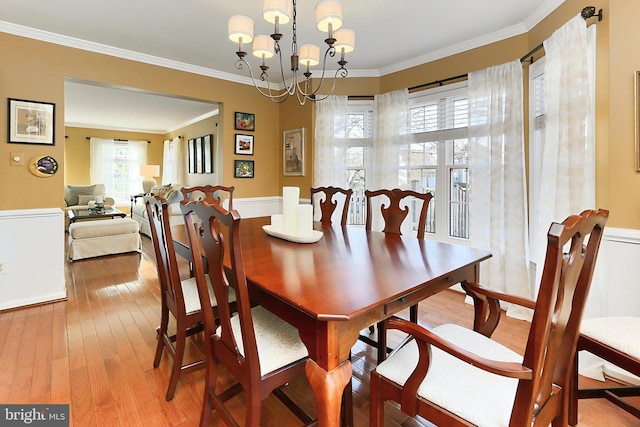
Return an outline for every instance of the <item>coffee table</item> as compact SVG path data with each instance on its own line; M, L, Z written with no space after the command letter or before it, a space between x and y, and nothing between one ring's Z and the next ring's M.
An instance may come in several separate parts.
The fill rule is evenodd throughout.
M68 210L69 223L71 224L77 221L99 219L105 219L110 218L112 219L116 217L125 218L126 214L118 209L114 207L106 207L99 212L92 210L86 209Z

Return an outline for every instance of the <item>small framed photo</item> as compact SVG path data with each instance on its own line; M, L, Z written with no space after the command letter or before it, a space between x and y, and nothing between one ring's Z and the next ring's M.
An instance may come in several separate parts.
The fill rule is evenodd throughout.
M234 178L254 178L254 161L244 160L234 160Z
M8 98L8 142L12 143L46 145L55 145L54 133L55 127L55 104L43 102L16 99Z
M235 134L235 154L242 155L254 155L254 136L252 135Z
M283 154L283 174L286 176L304 176L305 169L304 136L304 128L284 131Z
M248 131L255 131L255 115L250 113L235 112L235 119L234 126L235 130Z

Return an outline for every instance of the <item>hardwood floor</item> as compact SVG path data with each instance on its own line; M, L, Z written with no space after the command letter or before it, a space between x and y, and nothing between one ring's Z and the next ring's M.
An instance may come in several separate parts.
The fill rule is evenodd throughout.
M159 369L152 368L156 336L155 329L159 322L159 294L155 266L149 239L143 236L144 254L126 254L66 263L67 301L0 313L0 403L70 403L72 426L198 426L204 381L203 370L181 376L174 399L168 403L164 398L170 370L169 357L163 356ZM427 324L456 323L471 327L472 311L459 293L448 291L420 303L420 320ZM368 426L369 374L376 356L372 348L359 342L353 349L354 420L356 426ZM593 399L580 401L579 426L640 426L639 421L605 401ZM494 337L515 350L522 352L529 323L505 317ZM263 404L262 425L279 427L300 425L297 419L273 396ZM288 386L288 393L311 413L315 412L311 391L304 378ZM427 421L409 418L388 402L386 426L428 426ZM186 358L195 360L201 357L202 337L196 337L189 340ZM243 415L243 393L229 402L234 414ZM230 383L229 376L223 376L222 381ZM401 339L395 335L390 341ZM186 262L183 271L188 272Z

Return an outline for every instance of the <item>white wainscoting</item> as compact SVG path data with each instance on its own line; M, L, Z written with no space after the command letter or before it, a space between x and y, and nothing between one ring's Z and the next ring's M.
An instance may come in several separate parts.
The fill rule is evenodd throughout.
M0 211L0 263L2 267L0 274L0 310L66 298L64 267L64 212L54 207L49 209L8 210Z
M587 305L585 309L584 318L589 318L607 316L640 316L640 230L606 227L602 241Z

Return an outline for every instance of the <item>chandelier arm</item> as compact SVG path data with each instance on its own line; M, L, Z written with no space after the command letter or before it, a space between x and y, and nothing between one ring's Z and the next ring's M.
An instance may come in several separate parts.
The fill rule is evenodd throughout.
M287 92L279 93L281 94L274 95L270 87L270 83L268 79L262 81L266 81L267 87L268 92L263 91L257 84L254 76L252 70L251 65L243 58L241 58L236 61L236 68L243 71L245 64L249 72L252 83L257 91L262 95L268 98L277 103L283 102L291 95Z
M326 50L323 60L322 74L320 78L320 81L314 90L309 92L301 89L298 84L298 89L306 99L310 99L316 101L324 100L330 95L332 94L335 89L337 78L339 74L343 78L348 76L348 72L344 66L343 61L339 61L340 67L336 71L332 79L333 80L331 88L327 95L318 98L317 94L323 85L325 78L327 57L334 57L336 52L335 48L332 46Z

